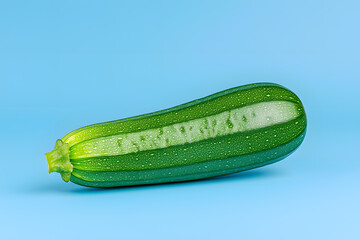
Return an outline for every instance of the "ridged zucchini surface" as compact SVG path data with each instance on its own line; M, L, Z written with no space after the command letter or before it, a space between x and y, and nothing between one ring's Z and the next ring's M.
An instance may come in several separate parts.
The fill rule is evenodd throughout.
M277 84L271 83L255 83L225 90L203 98L171 108L134 117L87 126L71 132L56 142L54 150L46 154L49 168L49 172L59 172L64 180L91 187L110 187L151 184L192 180L230 174L263 166L281 160L290 154L300 145L304 138L306 130L306 115L300 99L291 91Z

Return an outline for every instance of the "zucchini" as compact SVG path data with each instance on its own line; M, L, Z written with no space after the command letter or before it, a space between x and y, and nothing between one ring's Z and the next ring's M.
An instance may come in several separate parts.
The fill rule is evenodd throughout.
M304 139L307 121L303 106L299 98L291 91L277 84L271 83L255 83L230 89L168 109L129 118L86 126L71 132L56 142L54 150L45 154L48 162L49 172L59 172L65 182L71 181L80 185L92 187L111 187L185 181L230 174L259 167L276 162L286 157L298 147Z

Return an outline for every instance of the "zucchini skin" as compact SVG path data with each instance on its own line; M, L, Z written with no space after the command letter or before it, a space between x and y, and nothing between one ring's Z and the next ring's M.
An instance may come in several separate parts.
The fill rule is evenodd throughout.
M197 100L164 110L129 118L87 126L69 133L57 142L53 151L46 154L49 166L49 172L55 171L60 173L65 181L71 181L80 185L92 187L112 187L186 181L230 174L263 166L276 162L286 157L298 148L305 137L307 121L305 111L299 98L291 91L277 84L271 83L255 83L229 89Z

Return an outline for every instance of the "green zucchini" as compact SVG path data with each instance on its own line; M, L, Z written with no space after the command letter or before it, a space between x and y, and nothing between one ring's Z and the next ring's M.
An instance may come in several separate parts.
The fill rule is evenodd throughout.
M59 172L64 181L92 187L110 187L151 184L192 180L230 174L259 167L281 160L290 154L300 145L304 138L306 130L306 115L300 99L291 91L277 84L269 83L255 83L230 89L171 108L134 117L87 126L71 132L56 142L54 150L46 154L49 172Z

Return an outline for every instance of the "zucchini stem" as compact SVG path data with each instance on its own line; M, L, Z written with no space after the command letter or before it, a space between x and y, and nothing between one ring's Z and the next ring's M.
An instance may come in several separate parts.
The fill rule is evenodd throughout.
M55 145L54 150L45 154L48 164L49 173L54 172L59 172L61 175L62 179L66 182L70 181L71 174L73 170L73 166L70 161L69 150L68 144L63 142L62 140L58 139Z

